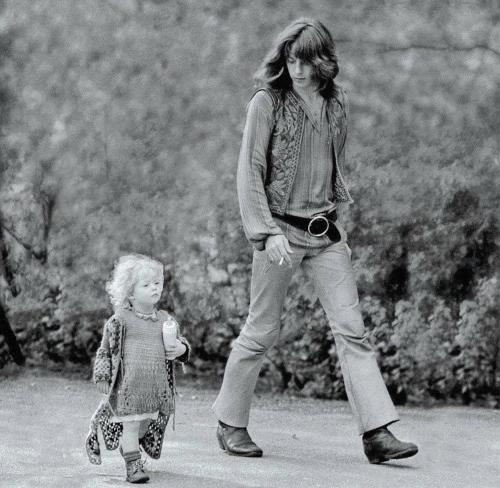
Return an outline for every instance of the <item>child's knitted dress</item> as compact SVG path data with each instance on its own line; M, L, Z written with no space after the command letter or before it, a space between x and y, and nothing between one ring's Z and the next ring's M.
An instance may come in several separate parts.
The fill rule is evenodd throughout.
M114 414L112 421L142 420L148 418L156 419L159 411L168 412L168 405L172 400L172 391L168 384L173 382L168 373L162 335L162 325L168 314L162 311L156 311L152 316L136 315L132 310L124 310L122 316L126 323L126 332L123 345L123 357L122 366L118 374L117 381L108 401Z

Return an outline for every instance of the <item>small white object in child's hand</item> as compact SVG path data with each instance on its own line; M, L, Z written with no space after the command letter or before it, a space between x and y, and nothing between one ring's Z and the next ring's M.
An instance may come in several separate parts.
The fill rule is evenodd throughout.
M165 349L173 348L176 346L177 338L177 324L174 319L169 319L163 323L163 331L162 329L163 336L163 341Z

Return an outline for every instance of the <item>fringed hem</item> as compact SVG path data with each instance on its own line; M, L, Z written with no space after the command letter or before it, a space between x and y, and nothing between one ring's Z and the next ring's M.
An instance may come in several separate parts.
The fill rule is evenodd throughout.
M138 414L122 415L113 415L110 420L112 422L123 422L140 421L148 419L157 420L159 413L159 409L158 411L147 413Z

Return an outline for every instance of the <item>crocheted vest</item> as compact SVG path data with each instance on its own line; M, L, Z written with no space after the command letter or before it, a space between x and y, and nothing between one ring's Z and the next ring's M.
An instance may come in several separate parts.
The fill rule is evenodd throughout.
M289 90L283 91L267 88L263 88L257 91L263 90L272 97L274 112L274 124L267 153L267 173L264 188L271 212L280 215L284 214L296 173L304 127L304 120L305 114L295 93ZM345 93L340 89L340 100L332 100L327 102L327 113L332 136L333 156L336 177L332 181L334 202L353 202L342 176L340 165L338 160L339 148L344 143L347 129L347 119L345 105Z

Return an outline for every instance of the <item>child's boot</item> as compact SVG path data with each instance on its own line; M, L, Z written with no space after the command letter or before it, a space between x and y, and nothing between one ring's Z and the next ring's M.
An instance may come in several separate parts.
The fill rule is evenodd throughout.
M140 450L124 453L120 445L120 452L125 461L126 469L126 481L133 483L144 483L149 481L149 476L146 475L143 469L144 461L141 460L141 455Z

